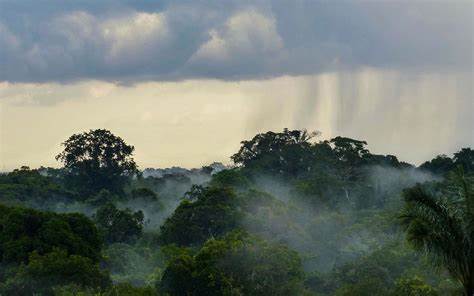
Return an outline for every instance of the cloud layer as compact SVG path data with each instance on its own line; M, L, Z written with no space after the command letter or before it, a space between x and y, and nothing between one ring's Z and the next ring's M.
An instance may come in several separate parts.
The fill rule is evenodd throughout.
M162 2L155 4L150 1L0 1L0 81L19 82L65 82L91 79L124 82L175 80L195 78L213 78L227 80L256 79L285 75L316 74L334 70L352 70L367 66L385 69L408 69L416 71L472 71L473 1L416 1L404 2L378 1L261 1L251 4L244 1L188 1Z
M471 75L446 73L414 75L392 71L366 70L353 73L334 73L294 77L288 76L256 81L189 80L178 82L143 82L128 86L100 81L90 81L67 84L54 83L30 84L0 82L0 171L17 168L22 165L39 166L57 166L54 156L61 151L60 143L72 134L97 128L109 129L137 148L135 157L141 168L177 166L197 167L217 161L228 162L230 156L238 150L240 141L269 130L278 131L284 128L318 130L325 139L340 135L368 141L370 150L375 153L394 154L403 160L418 164L441 153L449 154L463 147L474 147L472 128L474 124Z

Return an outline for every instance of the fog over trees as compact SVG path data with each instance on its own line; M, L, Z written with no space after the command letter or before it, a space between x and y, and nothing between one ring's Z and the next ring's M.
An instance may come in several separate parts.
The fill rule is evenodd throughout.
M440 155L417 166L401 161L395 155L372 154L364 140L338 136L328 140L318 140L319 133L303 130L268 131L242 141L240 149L230 156L233 166L214 163L197 169L169 168L139 168L134 160L135 147L104 128L72 135L61 144L63 151L56 156L61 167L20 168L0 174L0 295L187 295L370 295L395 296L474 295L474 151L468 146L451 155Z

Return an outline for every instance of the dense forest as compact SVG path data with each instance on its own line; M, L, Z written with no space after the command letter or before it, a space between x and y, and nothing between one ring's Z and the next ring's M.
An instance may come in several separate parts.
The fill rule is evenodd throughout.
M62 167L32 169L25 167L0 174L0 295L313 295L380 295L395 296L474 295L474 150L465 147L452 156L440 155L417 166L400 161L394 155L378 155L370 152L365 141L342 137L318 141L318 134L300 130L262 133L241 142L240 148L231 158L233 165L214 164L197 169L140 170L133 159L134 147L107 130L99 129L73 135L62 144L63 150L56 158Z

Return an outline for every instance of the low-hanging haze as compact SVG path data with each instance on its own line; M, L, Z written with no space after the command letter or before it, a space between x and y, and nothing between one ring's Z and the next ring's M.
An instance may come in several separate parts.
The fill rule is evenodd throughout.
M341 135L367 140L372 151L395 154L403 160L418 163L440 153L452 153L461 147L474 145L473 46L473 1L120 1L26 1L0 1L0 169L9 170L23 165L38 166L56 166L54 156L60 149L59 144L72 134L95 128L108 128L136 147L136 158L141 168L176 165L193 167L216 161L225 161L237 150L240 141L251 137L258 132L287 128L305 128L322 132L322 138Z

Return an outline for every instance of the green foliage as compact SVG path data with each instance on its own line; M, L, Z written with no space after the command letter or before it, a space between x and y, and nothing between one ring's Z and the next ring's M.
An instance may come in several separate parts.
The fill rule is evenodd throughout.
M160 266L164 266L164 256L159 248L146 246L138 242L133 245L118 243L110 245L105 249L106 265L111 274L112 279L114 282L129 283L135 286L155 285L153 284L161 278L161 271Z
M158 296L158 294L154 287L149 286L141 287L137 287L127 283L121 283L116 285L115 285L103 293L103 296Z
M194 278L193 274L196 269L196 264L194 259L191 255L183 254L182 255L175 257L168 265L164 273L160 283L159 289L164 292L171 295L200 295L194 290L198 284Z
M150 286L141 287L137 287L132 285L128 283L118 283L104 290L97 291L96 289L87 288L72 284L73 285L64 285L53 288L53 292L54 296L157 296L159 295L155 288Z
M431 160L423 163L420 167L421 169L429 171L437 175L444 175L455 168L455 166L453 160L449 157L445 155L439 155L437 156Z
M51 295L55 286L67 284L74 284L83 287L104 288L110 284L108 274L99 269L98 263L94 263L90 258L84 257L77 255L68 255L65 250L56 249L46 254L40 255L35 251L30 254L27 265L21 265L15 275L0 285L0 292L9 295L34 295L38 294L45 295Z
M421 256L407 246L403 238L399 238L385 243L376 250L351 260L338 265L331 271L326 273L317 273L309 274L306 283L307 287L314 291L323 295L382 295L393 296L396 289L400 289L398 282L404 279L422 278L427 280L423 284L429 287L428 281L432 284L438 284L437 289L442 289L439 285L441 277L433 271L425 257ZM448 291L452 289L452 285L449 288L443 290ZM431 287L431 290L435 291L435 287Z
M141 236L143 232L144 216L142 211L133 212L129 209L120 210L112 203L107 203L98 209L94 216L94 220L104 237L105 242L109 243L122 242L133 242Z
M425 251L430 254L438 265L447 269L452 276L464 286L465 295L472 295L474 291L474 192L472 187L474 183L473 178L466 176L461 170L452 175L447 185L448 190L432 193L420 185L407 189L404 193L405 205L401 217L401 222L405 227L408 239L416 249Z
M14 204L19 202L23 203L28 202L35 205L39 205L47 201L66 201L74 198L75 197L74 193L64 189L59 184L55 183L53 178L41 175L38 170L32 170L27 167L22 167L21 169L17 169L12 172L4 174L0 174L0 196L3 203L9 203Z
M77 255L89 258L95 262L100 259L101 241L98 236L98 232L94 224L84 216L80 214L58 214L38 211L30 209L18 208L11 208L0 205L0 250L1 262L8 263L13 263L28 262L28 257L31 252L36 251L41 255L46 254L56 248L64 250L70 255Z
M5 266L0 275L4 280L0 287L0 294L11 295L32 295L36 293L50 295L54 286L68 283L97 288L108 286L109 280L108 275L98 268L101 257L101 242L95 225L87 218L80 214L58 214L21 208L12 208L0 205L0 265Z
M64 143L64 150L57 158L64 163L64 168L31 170L25 167L0 176L0 199L2 203L65 211L80 211L92 216L96 225L81 214L56 214L28 209L0 206L0 295L143 295L245 295L376 295L387 296L410 295L426 296L460 294L458 282L472 283L473 223L472 179L466 176L416 186L404 193L405 204L400 198L402 189L432 179L433 175L446 176L458 166L468 173L473 169L473 149L464 148L452 157L440 156L418 168L399 161L395 156L371 154L365 141L341 137L317 142L312 140L316 133L285 129L281 132L267 132L243 142L239 151L231 157L238 167L213 174L213 165L189 172L142 178L132 158L133 148L107 130L95 130L72 136ZM402 206L404 213L402 223L412 244L429 255L429 260L438 263L437 269L431 269L424 256L420 256L406 244L397 220ZM107 243L103 251L100 234Z
M351 166L359 165L370 155L369 150L366 149L367 142L344 137L338 137L334 138L329 141L330 144L333 148L333 152L337 158L343 163L345 163Z
M346 285L338 289L334 294L336 296L370 296L374 295L383 296L388 296L387 289L384 284L379 281L375 274L374 277L369 278L365 278L359 282L350 285Z
M75 284L61 284L63 285L56 286L52 288L52 295L57 296L102 296L102 293L95 291L95 289L88 287L83 287L79 285Z
M251 183L249 179L244 175L242 171L237 168L232 169L224 170L214 175L211 180L209 185L213 187L231 187L236 189L240 189L249 187Z
M148 188L142 187L140 188L136 188L131 191L131 195L132 199L142 199L150 202L157 201L158 199L158 197L156 193Z
M241 147L238 152L231 157L234 163L251 169L255 173L260 173L280 175L285 175L293 176L305 168L306 158L311 145L309 141L318 134L315 132L309 133L305 130L291 130L285 129L280 133L269 132L256 135L253 139L241 142Z
M412 278L402 278L397 281L394 291L389 295L394 296L436 296L439 294L431 286L427 284L419 277L416 276Z
M455 153L454 154L453 160L456 167L460 167L466 172L470 172L468 173L474 172L474 150L470 148L462 148L461 150Z
M469 173L474 172L474 150L470 148L463 148L454 154L453 159L443 154L437 156L431 160L423 163L420 167L421 169L429 171L437 175L444 176L458 167L462 168L464 172Z
M218 237L235 228L238 224L241 213L237 206L239 201L235 192L231 188L212 187L208 187L197 193L194 201L186 200L182 201L171 217L169 217L161 227L161 242L164 244L176 244L182 246L189 246L203 243L209 238L214 237Z
M303 274L300 259L296 252L292 251L285 246L270 244L265 241L238 231L232 232L218 240L209 240L195 256L182 255L173 259L169 264L163 276L160 287L162 291L171 295L300 295L303 291Z
M253 139L243 142L239 152L231 156L235 163L243 167L240 173L246 176L251 176L258 179L261 175L273 177L278 181L284 180L295 188L295 195L316 208L323 206L333 208L345 204L358 208L383 207L382 199L378 198L377 194L370 185L371 177L371 168L378 166L401 168L410 166L399 162L395 156L373 155L366 148L367 142L344 137L337 137L330 140L313 143L311 139L317 134L297 130L291 131L285 129L280 133L268 132L264 134L258 134Z
M137 168L132 156L135 147L126 144L121 138L114 135L109 130L97 129L79 134L75 134L70 137L63 143L64 151L57 155L56 159L62 161L68 174L67 176L68 184L86 196L90 196L98 192L102 189L106 189L115 194L123 194L123 187L128 177L136 174Z
M85 202L91 205L96 206L102 206L106 204L115 202L115 201L119 200L119 197L108 190L106 189L101 189L98 193L93 195L85 200Z

